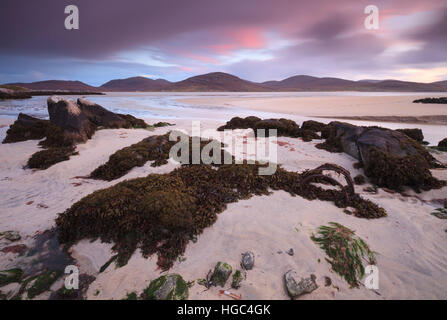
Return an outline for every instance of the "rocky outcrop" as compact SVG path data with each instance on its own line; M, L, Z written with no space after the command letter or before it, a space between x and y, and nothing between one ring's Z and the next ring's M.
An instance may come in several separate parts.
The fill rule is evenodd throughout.
M48 111L50 117L50 121L59 127L62 128L65 139L73 144L85 142L94 134L96 127L94 123L89 119L88 114L82 111L81 107L72 100L71 100L53 96L47 99Z
M441 148L446 148L447 150L447 138L442 139L440 142L439 140L438 147Z
M235 117L228 121L225 125L218 128L218 131L223 131L227 129L253 129L256 137L260 132L258 129L265 129L265 136L269 136L269 129L273 129L277 130L277 136L284 136L296 138L301 137L305 141L310 141L313 139L320 139L319 135L315 133L315 131L300 128L296 122L292 120L282 118L278 119L267 119L261 120L259 117L250 116L245 118Z
M99 128L146 128L150 126L142 120L129 115L116 114L106 109L99 105L80 98L77 102L55 96L52 96L47 99L48 111L50 120L44 120L35 118L21 113L18 118L8 130L7 135L2 143L10 143L29 140L39 140L45 138L39 145L50 149L40 151L34 154L28 161L28 167L32 168L45 169L56 163L69 159L71 155L76 154L75 149L76 144L85 142L92 137L95 131Z
M361 127L346 123L340 122L331 122L325 130L323 136L327 137L325 142L317 145L318 148L325 149L332 152L344 152L361 161L363 165L365 173L375 184L395 190L399 190L404 186L412 187L416 191L442 187L445 183L438 180L431 176L430 168L443 166L429 154L427 150L414 140L407 135L401 132L389 129L377 127Z

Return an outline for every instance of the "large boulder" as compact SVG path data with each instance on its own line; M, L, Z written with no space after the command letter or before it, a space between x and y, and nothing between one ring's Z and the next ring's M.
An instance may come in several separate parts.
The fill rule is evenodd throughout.
M424 147L404 133L394 130L377 127L361 127L346 123L334 121L328 125L329 128L325 134L326 142L319 145L318 147L333 151L344 152L361 161L363 165L366 175L371 178L375 184L397 190L404 186L412 187L416 191L442 187L444 183L433 178L429 169L441 166L430 154Z
M64 136L66 140L72 142L73 144L85 142L92 136L96 128L95 124L90 121L86 113L82 112L82 109L73 100L65 99L56 96L52 96L47 99L48 110L50 118L50 121L60 127L63 131Z
M127 123L126 120L121 117L117 114L110 111L95 103L89 101L82 98L77 99L77 104L79 108L87 117L91 122L97 126L100 126L108 128L120 128L125 127Z
M51 125L49 121L40 119L21 113L20 113L16 121L11 125L3 142L4 143L12 143L29 140L39 140L44 138L47 136L48 130Z
M292 299L297 298L303 294L310 293L318 288L318 286L316 283L316 278L313 274L310 277L306 278L299 277L297 273L293 270L289 270L289 271L285 273L284 278L285 286L288 294Z

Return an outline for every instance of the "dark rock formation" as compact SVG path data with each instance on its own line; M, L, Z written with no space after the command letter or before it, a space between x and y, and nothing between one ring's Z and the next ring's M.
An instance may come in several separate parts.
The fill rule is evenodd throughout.
M301 129L298 124L294 121L287 119L282 118L278 119L267 119L261 120L259 117L250 116L245 118L235 117L226 123L226 125L219 127L217 131L223 131L227 129L248 129L250 128L254 130L255 136L259 135L258 129L265 129L265 135L268 136L268 129L277 129L277 136L284 136L297 138L300 137L305 141L310 141L313 139L319 139L320 137L312 130L305 129Z
M311 120L306 120L308 121L304 121L301 127L304 130L309 130L317 132L319 132L323 131L326 127L327 125L323 123L317 121Z
M79 105L77 105L74 101L52 96L47 99L48 110L51 122L62 128L65 139L73 144L86 142L94 133L96 129L95 125L89 118L87 113L83 112Z
M424 103L441 104L447 104L447 97L440 97L438 98L426 98L415 100L414 99L413 103Z
M401 132L405 134L409 137L413 139L418 142L422 143L424 140L424 136L422 130L417 128L408 128L406 129L398 129L395 131Z
M447 150L447 138L442 139L444 140L439 141L438 146L438 147L442 148L446 148Z
M315 275L311 275L310 277L306 278L299 277L297 273L292 270L290 270L284 274L284 280L288 295L293 299L307 293L310 293L318 288L318 286L316 283L316 279Z
M332 152L344 152L359 160L363 163L365 174L377 185L396 190L400 190L403 186L407 186L411 187L417 191L443 187L445 183L436 179L431 175L430 168L442 166L429 154L425 148L405 134L394 130L376 127L362 127L340 122L331 122L326 130L325 135L328 139L323 143L316 146Z
M46 139L40 142L39 145L50 149L37 152L28 160L28 167L32 168L45 169L56 163L69 159L71 155L76 154L75 149L75 144L86 142L94 133L99 128L146 128L150 126L142 120L129 115L116 114L107 110L101 106L81 98L76 102L58 97L52 96L47 99L48 109L50 120L42 120L21 113L18 118L9 129L3 143L9 143L29 140Z

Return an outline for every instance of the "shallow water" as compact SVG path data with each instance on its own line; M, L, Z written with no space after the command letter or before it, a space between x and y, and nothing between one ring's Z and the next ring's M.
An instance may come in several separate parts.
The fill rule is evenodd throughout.
M383 92L288 92L236 93L228 93L224 92L214 93L122 93L114 92L101 95L84 96L87 100L97 103L114 112L121 113L128 113L138 117L142 117L158 119L184 119L207 120L219 120L224 122L235 116L243 117L253 115L263 118L286 117L294 120L300 124L304 121L312 118L302 116L281 114L243 109L208 106L202 106L198 107L177 101L185 98L204 97L242 97L246 98L277 97L292 97L305 96L309 97L330 96L388 96L411 95L421 95L420 92L407 93ZM7 116L15 118L21 112L41 118L48 118L46 96L36 96L30 99L0 101L0 116ZM426 141L433 145L447 136L447 126L380 122L345 120L347 122L359 125L376 125L393 129L402 128L422 128ZM334 119L313 118L318 121L329 122ZM65 96L71 99L76 99L80 96ZM0 131L2 138L6 129ZM436 93L428 93L432 96L439 95Z

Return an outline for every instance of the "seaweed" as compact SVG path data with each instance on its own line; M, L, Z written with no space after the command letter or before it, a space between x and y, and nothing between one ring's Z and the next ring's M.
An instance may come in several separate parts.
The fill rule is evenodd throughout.
M359 174L355 176L353 180L356 185L363 185L366 181L365 177L363 175Z
M68 147L56 147L39 151L33 154L28 160L27 165L29 168L42 169L46 169L57 163L64 161L69 160L71 155L77 154L73 145Z
M19 268L16 268L12 269L4 270L0 271L0 287L4 286L10 283L19 282L20 282L23 276L23 270Z
M122 177L133 168L142 166L149 161L155 161L150 165L153 167L161 166L168 163L169 155L172 146L176 144L179 140L171 141L169 140L170 132L163 135L156 135L148 137L137 143L119 150L110 156L108 161L94 170L90 175L90 178L110 181ZM189 163L192 163L192 145L193 147L192 137L188 137L189 153ZM200 144L200 151L202 151L205 146L212 141L201 139ZM221 159L225 158L225 151L221 149ZM214 141L222 148L224 146L220 142Z
M29 140L39 140L44 138L48 135L49 131L53 131L56 126L48 120L44 120L32 117L22 113L20 113L17 120L10 126L6 133L6 136L2 143L12 143L24 141Z
M310 141L314 139L320 139L319 135L313 130L298 127L299 126L295 121L283 118L277 119L266 119L262 120L259 118L254 116L250 116L245 118L235 117L231 119L225 125L218 128L217 131L223 131L227 129L253 129L256 137L259 129L266 129L265 135L268 136L268 130L273 129L277 130L277 136L283 136L296 138L301 137L305 141Z
M345 279L351 287L358 287L359 280L365 275L365 270L363 264L363 260L367 260L368 264L372 265L375 264L375 254L369 247L363 239L355 235L355 232L340 224L333 222L329 222L329 226L320 226L318 230L318 236L312 235L311 239L325 251L328 257L326 260L331 266L333 270Z
M303 122L301 128L304 130L310 130L316 132L322 132L327 126L328 125L317 121L312 120L308 120Z
M125 128L146 128L150 127L144 120L137 118L129 114L116 114L119 116L125 120L126 120L126 124L122 127Z
M374 184L394 190L401 191L404 186L412 187L417 192L441 188L446 185L446 181L441 181L432 176L429 164L423 156L417 154L400 157L395 157L376 148L370 148L368 158L373 160L364 168L366 176L368 176Z
M396 131L400 132L406 135L410 138L420 143L423 143L424 139L424 136L422 130L417 128L408 128L404 129L396 129Z
M217 215L226 209L227 204L256 195L267 195L271 193L270 189L287 191L292 195L299 195L309 200L318 199L332 202L339 207L352 207L356 209L354 213L357 217L368 218L377 218L387 215L383 209L354 193L348 172L342 168L335 165L326 165L303 173L289 172L280 167L272 176L258 175L259 168L268 164L226 164L215 167L203 164L195 165L184 165L167 174L150 174L146 177L123 181L109 188L97 191L85 197L64 212L59 214L56 221L60 243L73 243L79 240L99 238L105 242L115 242L113 249L118 255L117 266L124 265L136 249L140 248L144 258L157 253L158 257L157 265L164 270L169 269L177 258L183 254L189 241L201 233L217 220ZM337 185L339 189L323 189L312 182L335 184L334 180L322 173L327 170L333 170L346 176L347 186Z

